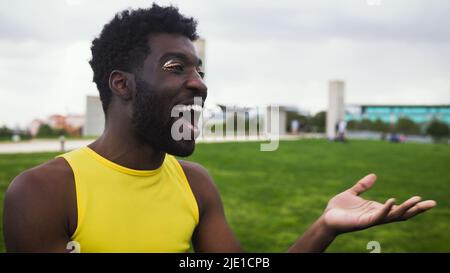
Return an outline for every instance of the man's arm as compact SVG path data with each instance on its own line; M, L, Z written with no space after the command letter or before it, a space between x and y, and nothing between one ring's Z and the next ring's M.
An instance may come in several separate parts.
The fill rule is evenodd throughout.
M195 163L184 161L180 161L193 190L201 211L200 221L194 233L192 240L196 252L243 252L238 242L227 223L224 213L223 207L219 193L212 179L205 168ZM327 229L323 222L323 218L321 218L306 231L288 251L291 252L319 252L325 250L328 245L334 240L335 236Z
M6 247L8 252L69 252L66 246L70 239L69 230L73 229L73 223L68 222L68 217L70 206L69 202L73 199L74 190L68 187L70 181L64 181L64 176L59 175L61 172L62 159L57 159L53 161L24 172L17 176L10 185L5 195L3 224L4 226L4 236Z
M316 253L320 252L324 252L329 245L333 242L337 235L337 234L327 227L322 216L312 225L308 229L286 252L299 253L309 253L313 252Z
M180 161L180 162L192 188L200 210L200 219L192 238L193 247L196 252L243 252L238 241L227 223L221 199L217 188L205 168L197 164L186 161Z

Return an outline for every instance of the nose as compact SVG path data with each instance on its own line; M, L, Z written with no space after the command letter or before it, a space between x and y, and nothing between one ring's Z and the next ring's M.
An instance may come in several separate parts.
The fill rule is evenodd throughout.
M194 93L194 96L200 96L205 100L207 96L207 87L204 81L200 75L196 70L192 75L187 81L186 84L186 88L190 90Z

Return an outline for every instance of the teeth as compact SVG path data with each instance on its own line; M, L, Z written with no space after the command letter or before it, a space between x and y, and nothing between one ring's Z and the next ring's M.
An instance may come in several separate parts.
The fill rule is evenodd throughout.
M200 112L204 109L199 105L178 105L177 108L178 111L185 112L190 111L192 110L198 112Z
M204 109L199 105L193 105L191 106L192 110L199 112L200 112Z

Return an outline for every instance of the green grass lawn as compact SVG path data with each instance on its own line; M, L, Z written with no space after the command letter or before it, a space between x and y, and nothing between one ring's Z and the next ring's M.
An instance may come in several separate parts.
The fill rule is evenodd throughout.
M378 180L373 189L363 196L383 202L389 197L394 197L400 202L414 195L436 200L439 205L427 213L405 222L376 227L368 230L341 235L329 248L327 252L369 252L366 248L367 243L374 240L380 242L382 252L450 252L450 147L445 145L411 144L396 144L372 141L352 141L346 144L327 142L323 140L282 141L278 150L274 152L260 152L258 143L197 144L196 152L189 159L200 163L208 169L219 188L230 224L245 250L251 252L281 252L287 249L308 227L321 213L330 198L349 187L366 174L373 172L378 175ZM0 200L2 205L5 190L12 179L23 170L52 158L54 153L0 155ZM3 240L0 240L0 251L4 251Z

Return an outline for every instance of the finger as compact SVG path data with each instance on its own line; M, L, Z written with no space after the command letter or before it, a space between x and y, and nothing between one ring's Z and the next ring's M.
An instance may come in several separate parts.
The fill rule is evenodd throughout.
M354 186L349 189L350 192L356 195L359 195L364 192L371 188L375 182L377 177L376 176L375 174L369 174L357 182Z
M396 206L394 206L392 210L389 212L386 220L389 221L394 221L401 218L406 212L407 211L421 201L421 197L417 196L415 196L400 204L402 205Z
M436 201L432 200L426 200L428 201L423 201L418 203L404 213L400 220L406 220L411 218L432 208L436 206L437 205Z
M383 206L374 216L372 220L373 225L377 224L381 222L386 218L388 214L391 210L395 203L395 199L393 198L391 198L387 200Z

